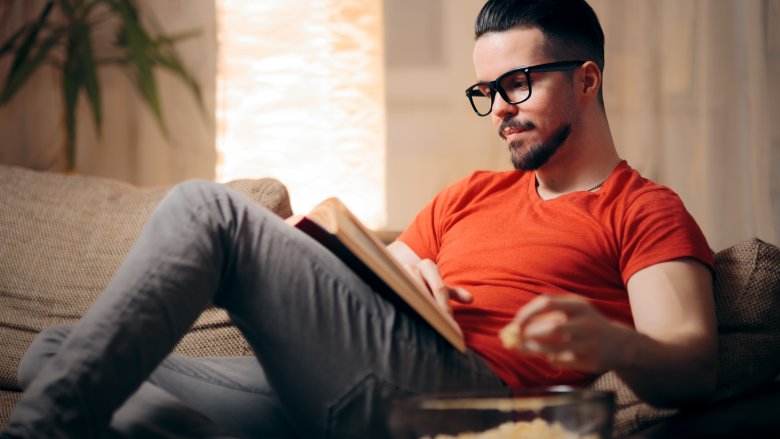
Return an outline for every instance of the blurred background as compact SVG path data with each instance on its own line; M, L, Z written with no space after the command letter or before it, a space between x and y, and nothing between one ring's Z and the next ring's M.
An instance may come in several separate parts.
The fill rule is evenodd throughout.
M508 153L488 120L474 116L462 92L474 79L472 62L473 22L483 0L136 0L141 20L163 35L186 35L174 44L179 57L201 91L203 112L187 83L169 69L154 71L166 134L135 87L133 74L120 64L108 64L98 70L103 122L98 136L88 99L81 98L76 110L75 173L116 179L143 186L166 185L192 178L227 180L276 176L289 187L295 212L303 213L325 197L339 195L371 228L400 231L440 189L477 169L510 169ZM780 237L780 0L589 0L600 18L606 37L605 103L618 150L642 174L677 191L716 251L753 236L778 244ZM65 168L62 84L55 57L49 66L37 69L13 97L0 105L0 163L56 172ZM47 0L0 0L0 44L40 14ZM90 34L97 53L114 39L116 22L108 19ZM0 59L0 86L5 86L15 55L5 51Z

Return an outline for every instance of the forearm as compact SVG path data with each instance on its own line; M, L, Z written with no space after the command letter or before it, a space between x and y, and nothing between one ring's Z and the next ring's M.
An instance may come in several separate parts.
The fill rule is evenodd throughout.
M654 307L649 295L641 295L649 301L636 300L643 312L634 312L636 328L606 318L590 303L580 298L563 296L541 296L531 301L518 312L512 324L519 328L520 334L515 349L542 356L556 366L565 369L572 369L596 374L614 370L641 399L656 406L680 406L706 397L714 390L716 376L717 344L715 326L709 317L695 318L695 306L678 307L669 302L663 307ZM667 318L671 314L679 315L672 321Z
M421 261L421 258L416 255L406 244L401 241L396 240L390 244L386 247L389 253L403 266L415 265Z
M673 342L660 341L627 327L623 327L621 337L624 348L614 371L635 393L642 400L656 406L663 407L680 406L706 398L714 391L717 375L717 346L710 337L702 336L681 337Z

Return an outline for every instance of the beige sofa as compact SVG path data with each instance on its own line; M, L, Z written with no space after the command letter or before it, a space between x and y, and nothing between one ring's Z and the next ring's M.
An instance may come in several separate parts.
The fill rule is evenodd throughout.
M119 182L99 178L40 172L0 165L0 427L5 424L13 406L20 396L16 375L19 360L37 333L50 325L62 323L75 323L104 288L141 230L152 210L167 191L166 187L143 189ZM225 312L218 309L208 309L176 348L180 352L192 356L247 355L252 353L238 330L231 325ZM292 213L286 188L276 179L234 181L227 184L283 217Z
M16 369L20 358L36 334L45 327L61 323L75 323L106 285L143 226L149 213L169 188L142 189L107 179L40 172L0 165L0 428L4 424L20 395L16 378ZM757 240L749 240L717 254L716 298L720 333L720 364L718 393L709 404L716 405L722 401L771 382L780 372L780 249ZM220 355L249 355L250 351L243 338L220 309L208 309L176 348L181 353L197 356ZM662 420L690 417L686 412L698 410L658 410L641 403L611 372L597 379L592 388L616 392L618 409L615 421L615 436L622 437L649 431ZM235 181L227 184L284 217L292 214L285 186L273 179Z

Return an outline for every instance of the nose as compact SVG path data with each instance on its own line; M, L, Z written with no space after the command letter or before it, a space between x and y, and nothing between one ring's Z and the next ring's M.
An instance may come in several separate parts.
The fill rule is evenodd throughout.
M492 109L491 115L495 118L500 120L504 120L508 116L513 116L517 114L518 110L518 106L515 104L508 104L499 93L496 93L493 104Z

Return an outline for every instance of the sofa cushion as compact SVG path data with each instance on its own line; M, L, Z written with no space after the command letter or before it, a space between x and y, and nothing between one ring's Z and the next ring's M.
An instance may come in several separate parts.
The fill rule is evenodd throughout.
M715 399L720 400L759 386L776 377L780 371L780 248L754 238L718 253L716 260L715 298L720 339L719 346L719 360L718 383Z
M17 391L0 390L0 431L4 427L10 417L12 411L15 406L21 397L22 393Z
M719 342L718 381L713 400L720 400L737 395L771 381L780 373L780 248L753 238L717 253L715 259L714 296L718 321ZM610 372L600 377L590 386L598 390L612 391L616 393L615 437L622 437L642 429L674 414L677 410L659 409L642 403L614 372Z
M152 210L167 191L168 187L140 188L120 182L87 176L69 176L0 165L0 294L0 337L3 347L0 351L0 388L17 389L16 371L19 360L36 334L52 324L75 324L108 283L138 235ZM251 354L243 338L222 310L210 307L200 318L178 346L177 351L188 355L207 356ZM227 184L283 217L291 215L289 200L285 187L274 179L236 181Z

